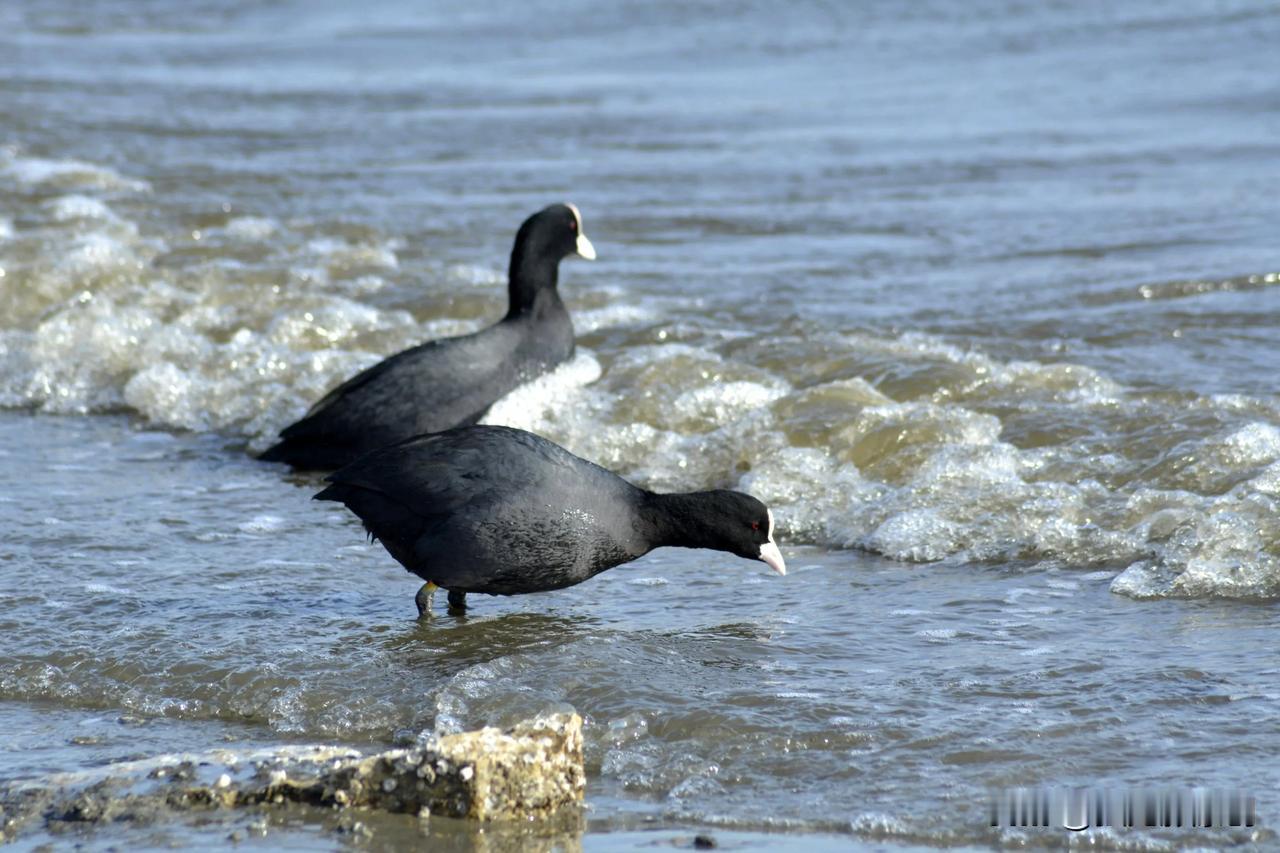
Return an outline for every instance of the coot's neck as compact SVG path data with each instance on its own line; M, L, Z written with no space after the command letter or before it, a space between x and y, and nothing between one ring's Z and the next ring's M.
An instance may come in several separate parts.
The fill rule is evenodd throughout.
M703 516L705 502L712 494L708 492L698 492L667 494L646 492L642 495L639 516L643 534L654 548L666 546L719 549L718 540L714 532L708 529Z
M537 319L547 315L566 311L557 291L558 271L558 261L549 260L546 256L525 252L524 247L518 244L513 250L509 268L509 309L506 319L530 318Z

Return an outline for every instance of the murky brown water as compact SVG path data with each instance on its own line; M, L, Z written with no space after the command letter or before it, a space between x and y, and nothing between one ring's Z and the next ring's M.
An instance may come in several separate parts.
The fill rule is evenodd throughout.
M0 753L0 778L24 777L160 750L318 739L373 745L568 703L590 718L591 827L831 832L924 845L989 842L981 812L990 785L1176 782L1251 786L1269 807L1280 709L1273 601L1280 593L1280 400L1275 391L1280 255L1275 238L1280 115L1273 104L1280 11L1257 3L1128 4L1114 9L894 3L643 7L293 3L262 0L198 7L114 1L5 3L0 20L0 401L0 704L21 735ZM582 344L573 363L500 404L489 419L532 428L652 488L745 487L774 505L792 574L783 580L731 557L670 550L555 595L480 601L468 619L412 623L414 582L341 511L309 502L316 484L246 457L340 378L422 338L470 330L501 314L509 239L525 214L559 198L577 202L601 260L566 265L561 280ZM275 833L305 846L338 843L324 827Z

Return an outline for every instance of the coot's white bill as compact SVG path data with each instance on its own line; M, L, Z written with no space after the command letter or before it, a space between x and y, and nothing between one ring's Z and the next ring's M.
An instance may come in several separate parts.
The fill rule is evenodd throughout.
M785 562L778 547L773 539L774 527L774 518L771 510L767 510L768 521L767 542L761 546L759 558L780 575L785 576L786 572Z
M785 562L778 546L774 542L770 541L761 546L759 559L765 562L776 572L780 575L786 576L786 569Z
M575 204L565 202L565 206L571 210L576 223L576 229L577 235L575 247L575 252L578 256L588 260L592 260L596 259L596 252L592 243L586 236L582 224L581 215Z

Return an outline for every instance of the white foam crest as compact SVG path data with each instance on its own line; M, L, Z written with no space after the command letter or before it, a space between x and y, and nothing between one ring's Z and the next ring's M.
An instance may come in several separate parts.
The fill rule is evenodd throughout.
M395 251L395 242L390 240L373 243L367 242L354 242L328 237L321 237L309 241L307 245L308 251L330 267L344 268L365 267L375 267L395 270L399 267L399 261Z
M1242 394L1214 394L1193 399L1187 404L1193 408L1213 412L1228 412L1248 416L1269 418L1280 421L1280 399L1273 397L1261 397Z
M7 241L13 239L15 235L15 230L12 218L0 216L0 241Z
M507 282L506 272L495 268L464 264L455 264L445 267L444 272L446 278L452 283L480 287L505 286Z
M1056 401L1092 405L1105 405L1117 402L1124 391L1121 385L1093 368L1075 364L1045 364L1030 361L1010 362L1003 370L995 369L992 376L993 382L1015 389L1043 392Z
M158 425L195 429L242 430L259 447L331 387L383 356L430 337L473 331L475 320L444 318L420 325L405 311L381 311L333 290L353 289L329 284L329 266L309 271L291 266L288 285L265 289L257 270L215 255L181 274L178 286L158 276L149 261L164 245L153 238L139 238L137 228L94 197L74 192L42 202L47 224L18 236L33 261L12 267L0 256L0 299L9 299L11 328L0 330L0 404L61 412L94 412L131 406ZM392 241L364 240L319 246L332 267L347 263L393 265ZM24 178L41 182L84 172L80 164L18 162ZM229 234L262 238L278 224L244 217L229 222ZM282 245L318 248L286 237Z
M271 534L280 532L288 526L288 522L282 517L271 514L259 514L237 525L237 529L241 532L251 534Z
M843 543L850 537L841 531L841 520L849 515L855 506L875 501L887 491L887 486L864 479L853 465L843 463L819 448L785 447L763 458L739 479L739 488L758 497L775 511L778 538L821 543Z
M926 333L908 332L896 337L883 337L866 334L846 335L845 339L856 351L911 363L930 362L962 368L972 377L973 384L966 388L948 388L946 395L955 397L957 390L961 399L973 394L980 398L996 391L1020 390L1035 397L1089 405L1101 405L1115 402L1123 393L1124 387L1095 369L1080 364L1025 361L1003 362L979 351L963 349Z
M543 434L553 432L561 414L583 404L583 389L600 378L603 369L594 354L587 349L579 347L571 359L559 365L555 369L516 389L494 404L483 419L482 423L511 426Z
M784 396L785 392L781 383L767 385L762 383L743 381L732 381L715 385L690 389L676 396L671 410L673 417L668 420L685 429L696 430L735 420Z
M70 194L45 203L53 220L60 223L78 220L100 220L119 223L119 217L101 200L78 194Z
M1280 427L1269 423L1252 422L1221 437L1206 443L1206 448L1217 457L1218 464L1237 470L1248 469L1280 459Z
M385 290L389 284L388 280L378 275L367 274L353 277L339 279L333 286L347 294L356 297L368 296L379 293Z
M709 433L684 433L674 430L655 430L656 446L640 460L633 474L649 488L661 491L685 491L709 488L731 488L737 486L743 472L747 472L762 458L785 447L785 437L777 430L770 412L764 409L742 413Z
M0 151L0 173L24 186L39 186L72 187L135 192L149 191L150 187L147 182L124 177L112 169L81 161L68 159L64 160L17 156Z
M227 221L222 230L229 237L236 240L255 243L264 241L276 235L281 227L278 221L269 217L246 216L232 218Z
M963 542L962 531L958 525L942 516L937 510L928 508L907 509L891 515L872 531L861 539L861 545L891 558L908 561L925 562L940 560L960 550Z
M1086 560L1103 556L1119 546L1132 551L1134 547L1094 529L1088 506L1106 491L1093 482L1079 486L1024 481L1018 451L1007 443L988 446L946 444L931 453L913 478L898 486L868 478L854 466L819 448L789 448L758 461L739 484L774 507L782 537L843 547L858 546L904 561L934 561L957 555L974 558L1037 554L1042 556L1069 554Z
M491 409L484 421L522 427L545 435L576 453L625 475L647 487L671 490L705 487L709 483L730 487L749 466L750 447L781 448L784 438L769 427L772 418L767 408L742 406L734 402L724 407L725 421L704 434L650 424L630 416L636 405L646 407L647 400L619 395L613 386L628 369L647 369L650 365L634 357L621 372L615 364L601 383L601 365L593 353L580 348L576 357L553 372L508 395ZM729 389L730 401L742 394L756 400L772 397L775 392L754 387ZM680 345L654 347L661 363L672 357L696 351ZM724 404L724 389L716 390L714 377L704 380ZM663 393L679 396L668 384ZM657 352L668 348L676 353Z
M64 280L74 279L81 280L107 275L115 271L133 272L141 267L141 261L132 246L110 236L104 232L92 232L79 237L60 257L55 267L55 273Z
M1227 426L1215 433L1186 440L1167 452L1157 464L1151 467L1148 476L1158 484L1190 491L1200 495L1219 493L1230 489L1241 481L1252 478L1272 463L1280 459L1280 427L1270 423L1251 421L1246 423Z
M913 477L911 484L920 491L946 492L961 487L972 489L999 489L1023 485L1017 450L1010 445L1001 443L963 440L973 435L962 432L956 437L962 439L957 443L945 445L929 456Z
M406 337L416 332L419 327L408 313L403 311L384 312L370 306L343 297L327 296L307 300L307 309L277 313L269 322L265 332L268 339L277 344L292 348L311 348L348 343L362 335L389 332ZM463 332L451 324L447 334L458 334Z
M866 406L891 405L894 401L878 390L862 377L853 377L846 379L834 380L809 387L793 396L792 400L801 400L819 397L833 397L842 402Z
M929 403L906 402L866 407L860 410L850 425L842 431L842 437L854 451L867 439L884 437L889 440L891 446L944 443L954 444L987 445L994 444L998 439L1003 425L996 416L979 413L961 406ZM874 452L879 448L872 448L866 452Z
M379 361L379 355L341 350L301 352L272 343L262 335L244 330L225 344L203 344L205 355L199 363L184 367L169 361L155 362L138 371L124 386L124 401L156 423L199 430L236 429L249 436L252 450L262 449L269 445L280 428L301 416L313 401L351 375Z
M709 349L679 342L648 344L631 347L618 355L614 362L614 370L622 371L646 369L662 363L679 359L712 365L724 364L723 357Z
M125 378L135 365L140 340L156 323L155 317L141 307L117 307L105 300L88 299L76 302L66 310L55 314L39 325L32 336L30 361L32 371L26 385L24 397L45 411L64 413L82 413L119 407L124 402L120 392Z
M140 239L135 226L108 212L103 219L103 209L74 200L64 209L60 205L66 197L48 207L52 213L46 226L23 230L0 254L0 303L5 309L5 316L0 322L9 327L30 329L40 319L59 309L62 302L92 300L95 291L130 287L142 278L144 269L161 244ZM72 218L59 221L59 211ZM89 218L77 218L82 212Z
M574 309L572 316L575 331L580 334L602 330L654 322L660 317L656 312L644 306L616 304L596 308Z
M1273 497L1280 497L1280 462L1275 462L1262 469L1257 475L1247 482L1244 488L1249 488L1261 495Z
M1256 477L1238 485L1229 492L1209 499L1187 493L1148 494L1143 497L1153 511L1136 528L1152 547L1150 558L1134 562L1112 582L1112 591L1138 598L1191 597L1216 597L1273 599L1280 596L1280 503L1273 489L1277 463L1271 464Z
M260 445L332 386L382 357L375 353L337 349L308 349L311 344L329 344L363 334L380 334L386 344L409 343L420 329L404 312L382 312L337 298L316 301L317 313L270 325L261 333L242 327L223 340L225 332L236 323L234 308L189 302L180 291L165 297L161 288L140 300L127 291L120 300L102 297L74 300L51 315L30 334L8 333L1 339L0 365L4 370L0 390L4 401L59 412L101 411L129 405L159 425L194 429L239 429Z

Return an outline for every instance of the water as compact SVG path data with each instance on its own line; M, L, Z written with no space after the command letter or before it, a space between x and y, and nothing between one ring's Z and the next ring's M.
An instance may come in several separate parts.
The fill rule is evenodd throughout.
M627 846L642 829L737 832L842 833L873 844L990 844L982 811L990 785L1182 782L1250 786L1273 817L1280 666L1272 653L1280 579L1280 402L1274 386L1280 295L1277 60L1280 8L1253 2L1086 4L646 4L351 4L261 0L224 4L14 2L0 6L0 402L1 711L27 736L0 752L0 778L22 778L164 750L323 740L377 747L430 730L508 721L547 706L572 705L589 718L590 828L592 844ZM555 595L479 600L467 619L412 623L414 582L339 509L308 501L318 483L248 458L340 378L420 339L472 330L502 314L509 241L523 216L560 198L578 203L600 260L565 263L561 285L581 338L576 360L496 407L489 420L529 427L652 488L743 487L773 505L791 575L710 553L667 551ZM341 843L304 819L267 834L302 846Z

